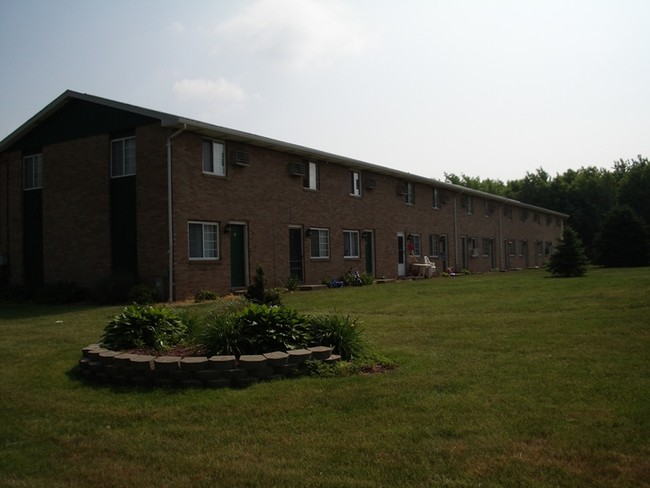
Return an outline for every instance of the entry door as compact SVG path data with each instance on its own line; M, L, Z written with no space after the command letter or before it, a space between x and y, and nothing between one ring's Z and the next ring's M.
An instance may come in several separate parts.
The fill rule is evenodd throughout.
M497 268L496 261L496 256L495 241L494 239L490 239L489 243L490 247L491 267L492 271L493 270Z
M241 288L247 286L246 269L247 269L246 258L246 226L242 224L229 224L230 242L231 279L231 288Z
M398 276L406 276L405 253L405 234L402 232L397 232L397 248L398 254L397 258L398 266Z
M365 239L365 271L370 274L374 274L374 252L373 231L364 231Z
M529 268L529 258L528 245L528 241L524 239L521 243L521 249L524 256L524 264L525 268Z
M303 249L302 228L289 228L289 272L290 276L297 279L301 282L304 282L303 257Z
M462 264L462 268L463 270L468 269L468 252L469 240L466 236L462 236L461 238L461 242Z
M441 261L442 269L443 272L446 272L448 267L448 248L447 235L441 235L439 239L439 253Z

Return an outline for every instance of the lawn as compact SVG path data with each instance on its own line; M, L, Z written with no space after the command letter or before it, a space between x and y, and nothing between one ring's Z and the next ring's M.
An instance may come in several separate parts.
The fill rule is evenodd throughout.
M120 311L121 307L59 307L0 305L0 485L9 487L240 486L332 486L337 487L416 486L650 486L650 268L610 270L592 268L584 278L552 279L543 271L496 273L287 294L282 301L304 313L315 314L334 311L358 317L375 350L399 364L397 370L382 374L332 378L302 378L261 383L246 389L139 389L91 385L80 382L73 373L82 347L97 341L109 317Z

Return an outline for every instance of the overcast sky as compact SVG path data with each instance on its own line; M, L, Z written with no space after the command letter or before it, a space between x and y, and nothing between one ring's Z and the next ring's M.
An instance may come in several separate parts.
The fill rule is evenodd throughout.
M128 0L0 0L0 140L4 138L68 88L73 90L216 124L438 179L450 173L509 181L542 168L552 175L589 165L611 169L614 160L650 156L650 0L421 0Z

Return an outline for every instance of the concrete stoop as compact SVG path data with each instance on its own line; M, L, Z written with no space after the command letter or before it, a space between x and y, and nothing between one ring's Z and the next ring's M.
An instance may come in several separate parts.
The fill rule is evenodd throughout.
M82 349L82 357L79 362L80 371L84 377L101 382L121 385L218 388L227 387L244 387L263 380L274 380L288 378L294 375L307 360L315 360L327 362L339 362L341 357L332 353L333 348L322 346L296 350L278 351L257 355L243 355L238 358L226 355L181 357L173 356L156 356L126 353L106 349L97 344L92 344Z

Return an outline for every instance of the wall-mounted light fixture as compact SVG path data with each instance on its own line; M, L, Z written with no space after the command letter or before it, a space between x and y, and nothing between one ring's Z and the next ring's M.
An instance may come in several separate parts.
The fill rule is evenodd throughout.
M230 224L225 224L224 229L224 233L228 234L230 231Z
M307 238L307 239L311 237L311 229L309 228L308 227L305 231L305 238Z

